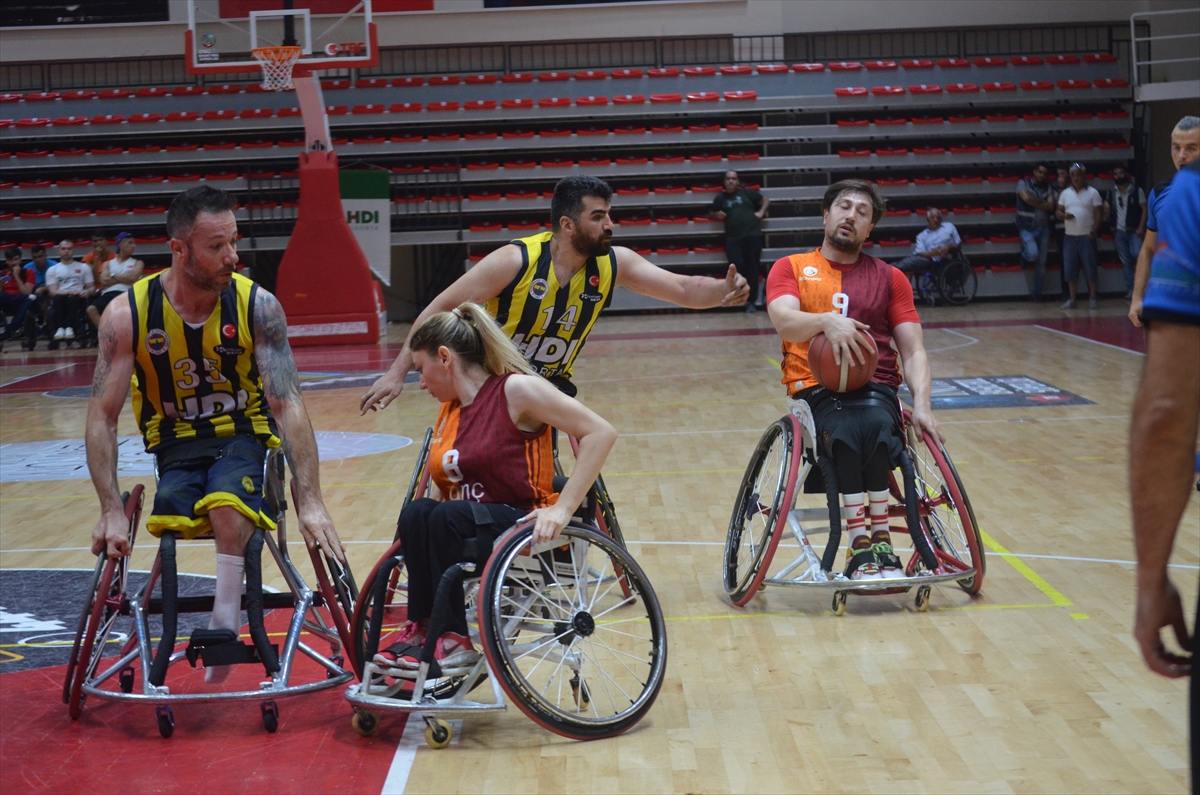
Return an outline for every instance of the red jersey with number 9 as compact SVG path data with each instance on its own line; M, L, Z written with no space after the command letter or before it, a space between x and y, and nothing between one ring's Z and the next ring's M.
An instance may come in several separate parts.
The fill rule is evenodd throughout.
M912 289L906 276L888 263L868 255L861 255L853 265L832 264L817 251L783 257L773 265L768 276L767 289L767 304L782 296L794 296L800 301L800 311L817 314L836 312L867 325L879 352L878 364L873 380L896 388L901 381L896 352L891 346L893 329L902 323L920 321L913 299ZM808 343L783 342L783 383L790 394L817 385L808 365Z
M548 425L537 433L524 432L510 418L504 386L511 374L489 377L469 406L463 407L456 401L442 404L431 441L429 460L430 475L444 499L506 504L517 508L530 509L552 505L558 497L553 488L554 469L551 429Z

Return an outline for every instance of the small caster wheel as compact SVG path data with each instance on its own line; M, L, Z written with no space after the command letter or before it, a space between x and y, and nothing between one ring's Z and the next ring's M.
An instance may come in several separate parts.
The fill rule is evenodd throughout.
M846 608L846 593L842 591L835 591L832 602L832 611L835 616L840 616L844 615Z
M440 749L447 747L450 743L452 738L452 728L448 722L439 718L426 718L427 727L425 733L425 738L427 743L431 748Z
M134 682L134 669L131 667L124 667L119 674L119 685L122 692L128 694L133 692Z
M576 673L570 681L572 692L577 708L582 711L587 709L590 705L590 692L585 682L581 681L580 676Z
M260 706L264 728L270 733L276 733L279 723L279 711L275 701L264 701Z
M340 655L331 657L331 661L340 668L345 669L345 664L344 657ZM333 671L326 669L326 679L334 679L337 675Z
M158 706L155 711L158 727L160 734L163 738L169 738L172 736L175 726L172 709L168 706Z
M917 612L924 612L928 611L931 592L930 586L925 585L918 587L915 598L915 604Z
M354 732L363 737L369 737L374 735L378 730L380 724L378 715L375 711L368 709L355 707L351 723Z

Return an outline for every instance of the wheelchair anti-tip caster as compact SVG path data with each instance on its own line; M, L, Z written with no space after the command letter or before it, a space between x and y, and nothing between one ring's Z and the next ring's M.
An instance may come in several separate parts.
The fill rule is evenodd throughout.
M847 594L843 591L835 591L832 601L832 611L835 616L841 616L845 614Z
M924 585L917 588L915 599L915 607L918 612L924 612L928 611L931 592L930 586Z
M171 707L167 706L158 706L155 710L158 727L160 734L163 738L171 738L175 727L175 723Z
M380 725L378 713L373 710L359 707L355 707L351 722L353 730L359 735L365 737L373 736L377 732Z
M437 749L441 749L446 747L450 744L453 734L451 725L445 720L438 718L425 718L427 725L425 732L425 738L428 745L432 748Z
M120 671L119 678L119 684L120 688L123 693L132 693L134 684L134 670L131 666L127 666Z
M263 701L260 706L264 728L270 733L276 733L279 723L279 711L275 701Z

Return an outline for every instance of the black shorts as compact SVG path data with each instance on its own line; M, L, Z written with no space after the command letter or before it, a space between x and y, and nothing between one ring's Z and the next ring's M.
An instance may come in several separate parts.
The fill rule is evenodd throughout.
M107 306L114 300L124 294L125 291L113 291L111 292L101 292L89 301L89 305L96 307L98 313L102 315Z
M881 443L887 448L890 461L896 466L905 447L902 418L896 390L888 386L872 382L861 389L845 393L835 393L819 386L808 388L793 395L793 399L804 399L811 407L817 438L818 454L832 460L835 442L844 444L863 461L867 460ZM805 493L819 493L825 491L819 468L814 468L805 488Z
M214 507L230 507L250 519L257 526L271 531L276 528L264 498L264 467L266 448L256 437L237 436L218 439L177 442L157 455L159 472L153 512L146 522L147 530L157 538L165 530L179 532L186 540L211 531L208 514Z

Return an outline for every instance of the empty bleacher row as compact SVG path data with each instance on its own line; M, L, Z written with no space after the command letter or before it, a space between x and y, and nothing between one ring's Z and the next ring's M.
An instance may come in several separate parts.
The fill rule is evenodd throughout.
M1100 55L623 70L324 81L331 129L343 166L353 161L392 170L394 245L465 245L473 259L514 236L549 226L547 192L567 173L592 173L614 184L617 238L669 267L703 271L722 266L721 228L705 215L725 169L734 168L773 201L766 232L768 253L819 240L819 200L825 184L848 175L873 178L885 189L893 210L874 232L876 255L907 255L929 203L943 208L983 268L1012 266L1018 249L1013 223L1015 181L1037 161L1084 161L1095 174L1131 159L1129 93L1114 56ZM237 193L258 248L283 248L295 214L295 165L302 125L291 94L255 91L253 86L221 84L0 97L0 236L7 243L45 242L64 236L84 237L93 227L133 230L146 257L165 256L164 206L178 190L204 180Z

